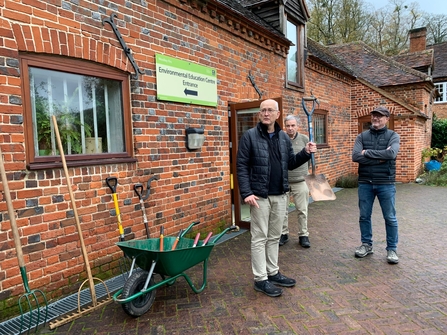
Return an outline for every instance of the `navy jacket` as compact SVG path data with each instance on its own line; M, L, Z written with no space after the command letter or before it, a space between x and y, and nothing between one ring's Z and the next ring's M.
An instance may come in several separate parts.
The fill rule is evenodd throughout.
M265 127L260 121L256 127L250 129L243 134L239 142L237 157L237 176L240 193L243 200L248 196L255 195L264 198L268 197L269 186L271 167L270 163L269 146L270 139ZM305 163L310 159L311 155L307 153L304 149L295 155L288 135L283 131L277 123L275 123L275 132L278 137L279 155L281 164L283 181L282 187L284 193L289 191L288 174L288 169L292 170Z

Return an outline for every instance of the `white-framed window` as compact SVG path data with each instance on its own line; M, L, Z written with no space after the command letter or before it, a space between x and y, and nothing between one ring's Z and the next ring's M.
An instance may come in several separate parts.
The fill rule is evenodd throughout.
M132 160L132 144L129 93L129 81L128 74L98 64L59 57L31 54L21 55L21 64L23 73L24 101L24 118L26 133L28 167L33 170L55 167L59 164L54 156L60 156L53 120L55 115L64 153L67 157L67 165L74 166L104 164L108 160L116 162L118 158L121 162Z
M295 44L289 47L289 52L287 58L287 83L289 87L303 88L304 84L304 44L304 27L302 24L298 24L287 19L286 34L287 38Z
M440 95L440 97L438 97L435 99L435 103L443 102L447 102L447 82L444 82L440 83L435 83L435 87L438 91Z

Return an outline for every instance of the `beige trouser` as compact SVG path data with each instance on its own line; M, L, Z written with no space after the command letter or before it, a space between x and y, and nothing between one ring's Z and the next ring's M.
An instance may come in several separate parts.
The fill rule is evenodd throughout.
M255 281L267 280L267 276L275 275L279 269L278 264L279 238L280 240L282 226L288 201L288 194L282 194L284 195L270 196L266 199L260 198L257 200L259 207L250 206L251 221L250 225L251 239L251 255L252 269Z
M309 200L309 190L307 185L305 181L295 183L289 183L290 190L289 195L293 197L294 202L298 217L298 236L309 236L307 225L308 208ZM283 224L282 234L289 234L288 221L288 211L287 209ZM288 209L288 203L287 206Z

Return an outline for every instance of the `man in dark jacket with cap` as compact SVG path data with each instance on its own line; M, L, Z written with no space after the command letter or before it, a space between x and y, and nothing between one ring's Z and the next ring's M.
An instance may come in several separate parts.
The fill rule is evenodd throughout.
M400 146L400 136L395 132L388 129L386 125L390 116L389 110L383 106L379 106L371 112L372 124L369 130L363 132L356 137L352 155L352 161L359 163L358 172L358 182L359 184L358 191L360 216L359 221L362 245L356 249L355 256L361 258L373 253L372 226L371 217L374 201L377 196L381 207L386 229L387 255L387 261L391 264L398 264L397 250L398 236L398 223L396 218L395 203L395 193L396 159Z
M296 168L309 160L312 152L316 152L317 148L315 143L309 142L300 152L295 155L289 138L276 121L280 113L276 100L268 99L260 103L259 118L260 122L253 128L246 131L240 139L237 156L237 171L238 183L241 196L245 203L250 205L251 261L254 278L254 289L264 293L269 296L276 297L282 295L282 289L276 286L292 287L296 284L295 280L287 277L279 272L278 261L279 241L281 234L283 221L288 205L288 170Z

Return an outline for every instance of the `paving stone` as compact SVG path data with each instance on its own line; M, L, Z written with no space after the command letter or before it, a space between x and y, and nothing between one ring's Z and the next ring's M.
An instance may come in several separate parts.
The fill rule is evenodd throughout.
M311 248L305 249L298 245L296 212L289 214L290 242L279 248L280 271L297 279L297 286L284 289L283 296L271 298L254 290L250 261L250 233L246 232L214 247L209 258L207 286L202 293L195 294L184 279L180 278L171 286L159 288L153 305L147 313L138 318L129 317L116 302L55 330L43 329L40 334L131 335L203 334L212 335L294 334L305 335L316 334L347 335L435 335L447 333L447 265L444 248L447 237L447 188L425 186L414 184L398 184L396 198L397 217L399 222L399 265L389 265L386 260L385 228L378 202L376 202L373 214L374 253L362 259L354 258L354 250L361 243L358 222L357 189L345 189L338 192L336 201L312 202L309 207L309 228ZM203 266L197 266L187 270L197 288L202 279Z

